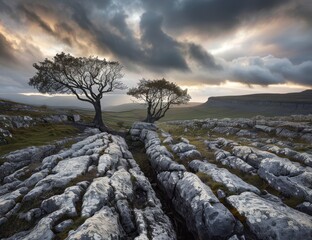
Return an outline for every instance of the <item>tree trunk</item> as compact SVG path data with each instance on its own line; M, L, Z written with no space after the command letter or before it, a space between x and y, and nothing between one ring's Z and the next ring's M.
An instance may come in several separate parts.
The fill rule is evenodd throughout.
M100 129L102 131L107 131L108 129L105 125L103 121L102 117L101 102L99 101L95 102L93 104L95 110L95 114L93 122L95 126L96 127Z
M153 123L158 120L161 119L153 116L154 115L148 114L147 115L147 116L143 122L152 123Z

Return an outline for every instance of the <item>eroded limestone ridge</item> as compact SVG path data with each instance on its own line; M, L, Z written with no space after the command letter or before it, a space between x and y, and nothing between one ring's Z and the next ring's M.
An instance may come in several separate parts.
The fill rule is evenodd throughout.
M172 224L161 208L161 204L157 197L148 180L141 171L128 149L127 145L122 137L116 136L106 133L98 133L87 138L56 154L38 157L40 164L31 170L32 164L16 166L13 172L4 176L0 189L0 232L1 238L14 239L111 239L177 239ZM29 155L36 155L36 149L32 148L15 152L6 156L11 161L18 160L17 156L27 156L24 151L30 151Z
M246 119L202 120L176 121L166 124L167 132L151 124L138 122L134 124L130 132L133 140L143 142L151 165L157 177L158 184L169 198L175 210L186 222L186 226L193 234L196 239L312 239L312 202L311 198L312 190L312 171L310 167L311 156L310 152L311 119L304 116L301 123L298 116L291 120L265 119L260 120L263 127L259 128L260 121ZM280 132L288 133L280 136ZM276 130L283 127L284 130ZM271 131L266 132L269 127Z
M294 116L283 119L237 119L177 121L158 125L138 122L134 123L130 131L132 154L123 138L112 134L89 131L91 135L61 151L54 145L27 148L5 155L5 162L0 165L1 180L0 193L0 239L161 239L175 239L183 237L178 228L186 228L184 232L194 239L228 239L233 240L256 239L312 239L312 151L310 139L311 133L311 116ZM157 196L162 200L163 206Z

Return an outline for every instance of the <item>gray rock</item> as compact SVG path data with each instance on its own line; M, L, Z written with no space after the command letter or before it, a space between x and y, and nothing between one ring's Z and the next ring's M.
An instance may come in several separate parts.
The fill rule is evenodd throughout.
M42 215L42 212L40 208L35 208L30 210L26 213L21 213L19 216L19 218L24 219L29 222L33 222L37 219Z
M249 191L254 192L258 194L260 194L260 190L255 187L245 182L241 179L235 175L231 173L226 169L222 168L218 168L216 165L205 162L204 162L197 160L193 160L189 165L189 166L192 170L196 172L200 172L204 173L210 177L216 182L220 183L226 187L230 192L235 193L241 193L245 191Z
M262 160L266 158L274 158L278 157L274 154L264 151L259 150L255 148L246 146L236 146L232 148L232 153L236 156L242 159L250 165L254 167L254 168L258 168L261 163Z
M268 133L272 133L274 130L275 129L264 125L255 125L254 129L255 128L257 130L258 130Z
M41 180L47 176L49 172L47 169L45 169L39 172L35 173L27 179L20 184L20 186L25 186L29 188L33 186L39 182Z
M236 221L232 214L222 205L207 185L203 184L197 176L191 173L185 172L183 178L177 182L174 193L173 203L177 212L185 219L188 227L193 234L197 235L199 239L207 239L216 238L225 239L233 234Z
M113 166L115 166L118 162L118 156L113 156L109 154L104 154L100 156L98 166L98 172L100 176L102 176Z
M118 200L116 206L117 206L117 210L119 214L121 223L123 228L127 234L130 234L136 231L136 227L134 223L134 218L133 211L131 210L127 200Z
M243 129L239 130L236 134L237 136L244 137L248 137L253 138L257 137L257 134L254 132L249 130Z
M15 205L17 200L23 196L28 190L28 188L23 187L11 192L9 192L1 196L0 197L0 217L3 216L12 209Z
M12 199L0 199L0 216L3 216L12 209L15 205L16 204L14 200Z
M50 213L54 212L58 210L61 210L69 216L73 217L77 216L76 203L80 200L80 196L82 193L82 188L78 186L73 186L65 189L64 193L60 195L56 195L51 197L51 198L44 200L41 205L41 209L43 209L46 213Z
M245 192L239 195L234 195L227 198L228 202L239 211L238 212L246 218L246 222L251 231L260 239L282 239L280 240L306 239L312 237L312 217L290 208L283 204L264 199L253 193L249 192Z
M312 133L306 133L302 135L301 138L302 139L310 143L312 143Z
M167 227L171 225L168 217L163 214L160 208L153 208L147 207L143 209L134 209L135 221L137 226L138 236L134 240L145 240L150 239L161 240L165 239L172 240L176 239L176 235L173 228Z
M118 221L118 215L114 212L108 207L104 207L94 215L86 220L78 229L74 231L69 233L68 237L65 239L72 240L76 239L78 240L82 239L99 240L118 239L122 239L125 235Z
M217 197L220 199L222 199L226 197L226 196L225 192L220 189L218 189L217 192Z
M189 140L183 137L180 137L181 142L183 142L187 144L191 143L189 141Z
M222 134L231 134L231 135L235 134L239 131L241 130L239 128L229 127L216 127L212 129L215 132Z
M277 128L276 131L276 135L279 136L289 138L296 138L300 135L296 132L292 131L282 127L281 128Z
M163 140L164 145L165 144L172 144L174 140L173 139L171 136L169 136L167 137Z
M83 197L82 211L81 214L84 217L89 217L91 216L103 206L108 204L114 193L111 185L110 184L110 179L106 177L100 177L102 178L98 178L94 179L92 183L91 183Z
M133 187L130 173L128 172L124 169L119 169L121 170L116 171L110 179L110 183L112 187L114 190L114 196L116 200L123 199L132 199L133 195Z
M79 122L81 120L80 115L76 114L74 114L73 117L73 121L75 122Z
M43 145L45 146L35 147L30 147L12 152L1 157L6 158L6 162L0 166L0 181L6 176L10 175L11 174L15 171L23 167L28 165L32 162L38 161L45 157L46 156L51 154L55 152L58 148L58 146L54 145Z
M157 173L164 171L186 171L185 167L182 165L175 162L170 158L166 156L162 155L150 160L153 168Z
M224 158L221 158L220 153L218 153L219 158L216 158L217 161L221 163L221 164L229 167L234 169L238 169L243 172L246 173L255 173L257 170L253 167L244 161L242 159L235 156L228 156ZM222 155L225 156L227 155Z
M194 145L188 144L184 142L179 142L181 143L178 143L174 145L171 146L172 151L175 153L183 153L191 150L195 150L197 148Z
M50 190L57 187L63 187L67 185L70 181L81 175L86 173L89 166L91 162L90 156L80 156L82 157L77 157L63 160L59 162L55 168L53 168L52 173L54 174L49 175L37 183L35 187L23 198L26 201L33 199L41 194Z
M291 162L287 159L277 157L275 158L265 159L262 161L258 171L259 176L264 179L274 188L282 193L287 196L292 196L304 198L306 200L312 202L312 191L311 187L312 179L312 172L307 171L303 168L297 166Z
M55 235L51 229L53 224L53 219L48 217L41 219L37 225L31 231L31 232L22 238L20 239L27 240L35 240L33 239L40 240L49 240L53 239Z
M70 227L74 222L72 219L67 219L69 220L66 220L62 222L55 226L55 231L59 233L59 232L63 232L66 228Z
M196 150L190 150L188 151L187 151L183 153L179 153L178 155L181 160L189 160L201 158L202 156L200 152Z
M307 214L312 215L312 203L308 202L304 202L302 203L297 206L296 205L296 209Z

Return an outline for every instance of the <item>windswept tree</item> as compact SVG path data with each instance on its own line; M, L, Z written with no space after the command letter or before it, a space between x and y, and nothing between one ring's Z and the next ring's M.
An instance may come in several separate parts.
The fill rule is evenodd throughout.
M29 84L42 93L55 94L73 94L80 100L92 104L95 110L95 114L93 122L95 127L97 127L103 131L107 130L102 118L101 101L103 94L119 89L124 89L125 87L120 80L123 76L122 67L118 62L102 60L97 57L74 57L69 54L67 54L63 53L57 54L52 60L46 59L42 62L36 63L32 66L37 70L35 76L30 79Z
M136 99L143 100L147 105L147 116L145 122L153 123L158 120L165 116L166 112L169 110L171 105L177 105L184 104L190 101L191 97L187 92L187 89L183 90L175 84L164 79L154 80L149 80L141 79L136 88L130 88L127 94L136 98Z

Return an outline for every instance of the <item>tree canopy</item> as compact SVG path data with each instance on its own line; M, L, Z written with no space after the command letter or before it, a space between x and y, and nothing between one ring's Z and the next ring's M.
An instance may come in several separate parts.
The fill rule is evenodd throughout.
M67 54L63 53L56 54L52 60L46 59L42 62L32 64L37 71L35 75L30 79L29 84L37 89L42 93L54 94L58 93L65 94L74 94L79 100L91 103L94 107L95 111L94 123L96 127L104 129L106 128L102 120L101 103L100 101L105 93L111 92L117 89L124 89L125 87L120 80L123 76L122 69L122 65L115 61L108 61L105 59L100 59L97 57L74 57L69 54Z
M128 90L127 94L136 98L136 99L143 100L147 105L147 116L144 121L152 123L160 119L165 116L166 112L169 110L171 105L177 105L184 104L190 101L191 97L187 92L187 89L184 90L182 89L174 83L168 81L164 79L152 80L148 80L144 79L140 80L137 87Z

